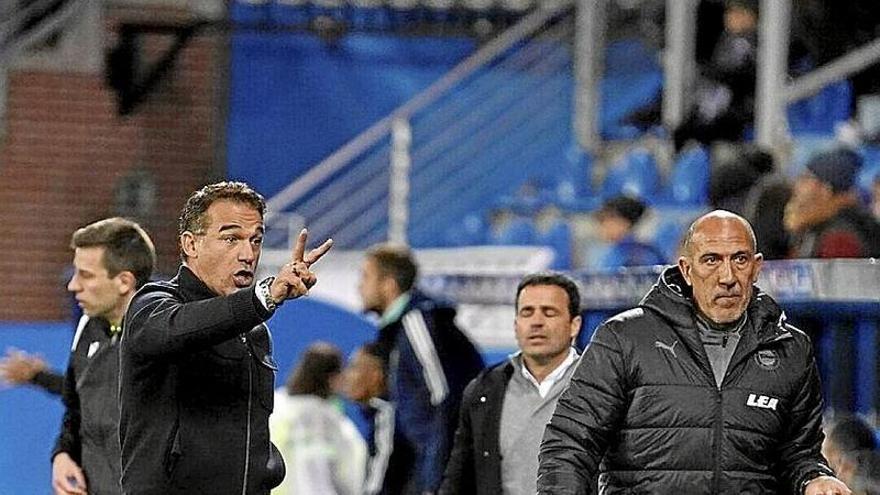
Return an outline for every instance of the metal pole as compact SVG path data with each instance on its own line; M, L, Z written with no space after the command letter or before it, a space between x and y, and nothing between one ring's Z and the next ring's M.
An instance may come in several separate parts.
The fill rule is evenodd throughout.
M697 0L666 0L666 47L664 57L664 71L665 81L663 92L662 119L667 129L674 129L681 123L690 107L691 101L690 97L696 70L695 53L696 20L697 16Z
M601 141L600 130L600 121L601 101L600 84L604 67L604 58L607 0L587 0L578 2L577 6L574 62L575 80L574 104L575 108L573 126L575 135L582 148L589 151L597 151Z
M786 133L784 85L787 74L787 59L788 55L791 7L791 0L761 0L759 26L759 43L757 61L756 111L755 114L756 140L758 144L767 148L778 154L782 153L783 140Z
M391 137L392 141L389 204L389 218L388 241L399 244L407 244L407 232L409 212L408 198L410 187L409 178L410 180L412 131L410 123L406 118L397 118L392 122Z
M880 61L880 37L800 77L789 84L785 90L785 97L787 102L794 102L812 95L821 90L826 86L844 79Z
M277 211L281 211L300 199L319 184L364 153L388 135L391 123L397 117L408 117L420 111L444 96L454 87L501 56L513 46L537 32L550 20L570 5L571 0L566 0L548 9L537 9L464 60L440 79L343 146L267 201L267 220Z

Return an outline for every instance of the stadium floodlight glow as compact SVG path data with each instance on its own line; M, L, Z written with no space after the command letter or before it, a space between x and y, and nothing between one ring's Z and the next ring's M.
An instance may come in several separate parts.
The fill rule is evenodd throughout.
M462 6L468 9L478 11L485 11L490 9L494 6L495 2L494 0L462 0Z

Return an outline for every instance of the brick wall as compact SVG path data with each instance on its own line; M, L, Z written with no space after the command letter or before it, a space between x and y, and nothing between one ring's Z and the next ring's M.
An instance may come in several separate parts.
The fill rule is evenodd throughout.
M185 198L193 190L211 179L218 170L215 161L217 143L223 138L217 132L225 97L217 91L216 74L223 73L223 41L219 35L202 35L193 39L181 54L171 74L132 116L117 117L114 94L105 86L103 72L90 74L55 71L12 70L9 74L5 137L0 145L0 283L0 320L61 320L70 316L70 303L65 290L65 273L72 255L67 245L74 229L98 219L117 214L116 188L124 178L140 170L153 178L157 198L151 212L137 218L150 233L158 249L160 272L171 273L177 268L176 216ZM107 8L106 17L107 40L112 40L114 27L120 19L180 19L185 13L168 9L147 12ZM147 42L148 52L165 43Z

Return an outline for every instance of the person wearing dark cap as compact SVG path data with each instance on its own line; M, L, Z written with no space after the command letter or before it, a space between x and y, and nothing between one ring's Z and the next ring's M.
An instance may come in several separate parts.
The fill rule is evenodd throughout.
M676 151L682 149L688 141L693 140L706 144L718 141L728 141L735 142L741 140L743 132L753 119L757 52L758 1L754 0L730 0L725 3L722 32L713 50L710 60L700 67L694 90L694 108L679 126L673 130L672 135Z
M840 148L815 154L808 162L804 171L796 180L792 197L785 208L784 223L786 229L795 239L793 255L800 258L860 258L880 255L880 226L860 200L855 187L856 178L862 165L861 157L852 150Z
M604 241L610 244L610 248L599 260L595 268L604 269L611 269L628 266L639 266L663 264L667 261L655 246L637 240L634 234L634 230L646 211L646 206L641 200L628 196L618 196L607 200L596 213L599 237Z

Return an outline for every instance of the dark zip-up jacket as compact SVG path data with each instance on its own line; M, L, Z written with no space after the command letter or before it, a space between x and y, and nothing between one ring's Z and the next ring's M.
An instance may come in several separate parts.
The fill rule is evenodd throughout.
M832 474L820 452L822 404L819 379L809 338L788 324L776 302L756 288L747 310L747 322L720 388L717 384L696 328L694 308L690 292L677 267L668 268L638 307L613 317L598 328L546 430L539 457L538 493L557 495L591 493L597 490L593 478L599 474L599 491L605 494L679 493L694 494L801 494L804 482L822 474Z
M501 457L499 440L501 416L506 390L515 368L509 359L484 371L468 385L464 393L459 423L455 436L455 442L439 493L447 495L468 494L481 495L502 493Z
M513 361L508 359L485 370L467 386L464 392L453 449L444 474L444 479L439 491L439 495L458 495L462 494L483 495L499 495L503 493L501 444L500 443L502 413L508 386L517 368ZM566 382L572 370L568 368L563 376Z
M284 478L283 461L269 439L268 418L273 406L275 364L272 358L270 336L263 322L271 315L257 299L253 288L243 289L227 296L217 296L184 265L172 281L146 284L135 296L127 312L120 349L120 436L123 492L129 495L212 494L223 495L266 494Z
M396 428L414 452L413 477L404 493L417 493L434 492L438 489L452 445L462 395L466 386L484 367L482 357L468 338L455 324L455 309L447 304L429 297L418 291L412 291L410 301L399 318L380 328L378 342L387 356L390 397L395 407Z
M116 495L122 492L119 483L119 447L117 439L118 412L117 401L118 377L118 336L111 335L109 323L105 319L83 316L79 322L72 346L67 369L62 386L62 400L65 407L60 433L51 458L64 451L78 464L85 474L89 493L96 495Z

